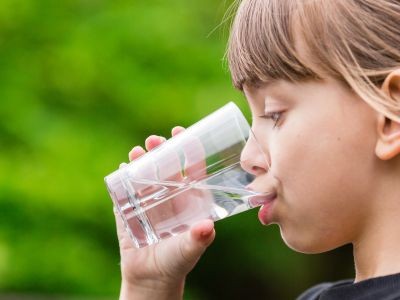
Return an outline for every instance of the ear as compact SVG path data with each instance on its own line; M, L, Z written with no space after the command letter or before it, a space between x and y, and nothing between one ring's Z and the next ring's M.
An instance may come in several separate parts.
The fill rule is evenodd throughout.
M376 147L375 152L378 157L383 160L387 160L391 159L400 153L400 122L392 120L379 113L377 125L378 135L378 139ZM393 102L400 103L400 69L397 69L389 74L386 78L383 84L381 89L385 94L391 98Z

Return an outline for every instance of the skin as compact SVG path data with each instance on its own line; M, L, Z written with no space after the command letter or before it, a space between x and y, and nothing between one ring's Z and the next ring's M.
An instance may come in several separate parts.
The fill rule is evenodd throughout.
M374 155L375 128L376 124L374 111L362 101L355 100L339 84L333 82L292 84L284 82L277 82L254 89L248 87L244 88L253 116L253 131L270 161L271 169L259 158L251 159L258 154L251 151L256 148L249 145L241 156L248 161L247 170L259 176L253 185L259 187L269 185L278 192L278 198L273 207L271 222L279 225L283 239L292 248L303 253L317 253L327 251L349 242L353 239L354 231L358 231L366 217L368 207L363 204L375 195L370 195L370 189L365 189L366 184L372 187L375 178L372 170L377 161ZM279 121L262 118L272 112L278 114L275 118L279 117Z
M295 84L283 81L276 81L258 86L243 86L253 116L252 129L259 144L263 150L263 155L258 150L255 139L249 139L242 154L243 166L257 177L250 188L260 192L273 191L278 194L269 212L270 217L266 225L274 223L280 227L282 238L287 245L296 251L306 253L322 253L349 243L354 245L355 282L371 278L400 272L400 227L398 223L400 212L400 186L398 182L400 171L400 124L387 118L373 109L347 88L330 78L319 82L312 81ZM212 222L208 220L193 226L190 231L152 246L135 250L130 243L118 215L116 215L121 254L122 284L120 299L182 299L185 276L194 266L215 235ZM395 101L400 102L400 70L395 70L386 79L381 90ZM146 141L146 149L150 150L166 140L157 136L150 136ZM134 147L128 156L132 160L144 154L145 150L140 147ZM184 129L176 126L171 134L177 134Z
M400 126L374 110L347 88L331 79L320 82L309 82L296 84L280 81L255 87L244 86L244 91L253 115L252 129L267 158L260 157L256 145L248 143L242 155L247 170L257 176L252 189L264 191L265 187L276 191L278 196L271 209L269 222L279 225L282 237L286 244L296 251L306 253L319 253L331 250L349 243L353 243L356 272L355 282L374 277L400 272L400 230L398 223L400 208L398 179L400 172L399 146L400 142ZM399 101L399 71L394 71L387 79L382 89L386 94ZM270 116L266 120L262 115Z

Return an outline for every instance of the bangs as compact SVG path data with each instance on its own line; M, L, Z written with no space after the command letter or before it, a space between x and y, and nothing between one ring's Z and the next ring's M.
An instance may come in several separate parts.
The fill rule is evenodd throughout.
M400 5L399 0L351 0L242 0L238 9L231 30L227 51L227 56L233 83L236 88L243 90L243 85L256 85L279 79L294 82L332 78L342 83L377 111L389 118L400 122L400 103L381 91L381 86L387 76L400 67Z
M264 82L281 79L293 82L303 81L309 79L320 79L313 67L302 59L295 46L295 23L296 1L292 0L245 0L240 4L233 23L231 29L227 51L228 63L232 78L233 84L238 89L242 90L244 84L254 85Z

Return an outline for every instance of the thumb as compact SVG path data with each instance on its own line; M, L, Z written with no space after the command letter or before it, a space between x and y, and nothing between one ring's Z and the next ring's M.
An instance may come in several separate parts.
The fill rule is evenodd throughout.
M214 224L212 220L207 219L199 222L192 227L190 231L186 232L180 240L179 243L179 249L182 256L185 262L185 266L183 266L186 272L189 272L195 265L208 246L214 241L215 235Z

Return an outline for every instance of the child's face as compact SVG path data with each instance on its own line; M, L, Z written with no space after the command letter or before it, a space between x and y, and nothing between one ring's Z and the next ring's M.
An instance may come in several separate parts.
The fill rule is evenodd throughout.
M242 154L242 159L247 162L246 168L257 176L251 187L255 190L262 192L274 190L278 193L268 212L264 211L258 215L265 224L275 223L280 226L282 237L289 246L298 251L312 253L326 251L353 241L362 233L363 222L368 222L369 210L368 201L374 196L374 176L376 176L377 158L374 151L377 139L377 113L356 95L333 79L322 82L291 83L280 81L258 87L245 86L244 91L250 106L253 118L252 129L268 160L268 163L258 154L254 140L250 140ZM269 114L273 120L260 117Z

